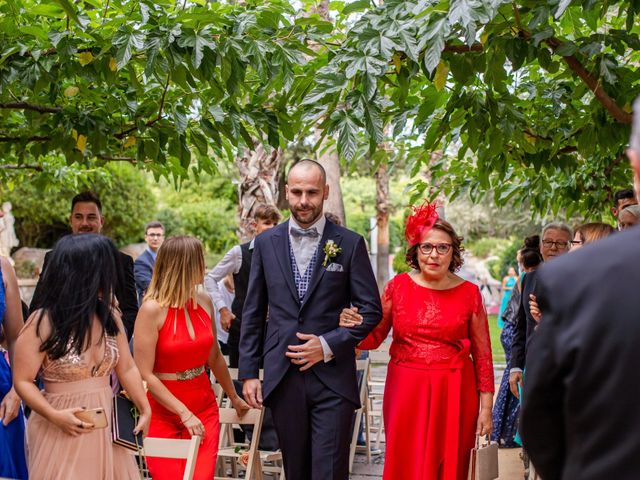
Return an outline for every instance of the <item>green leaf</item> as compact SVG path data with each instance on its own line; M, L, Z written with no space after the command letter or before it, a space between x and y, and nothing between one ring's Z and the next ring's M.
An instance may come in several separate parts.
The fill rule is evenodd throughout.
M340 154L347 160L351 160L355 154L357 149L357 140L358 126L349 114L345 110L336 112L332 115L332 119L335 123L334 129L338 134L338 140L337 144Z
M372 5L370 0L356 0L346 4L343 8L341 13L344 15L348 15L355 12L363 11L371 7Z
M78 15L76 11L74 6L67 0L53 0L57 3L62 7L65 12L70 18L72 20L76 23L81 27L83 27L79 20Z
M144 45L144 33L138 31L128 30L124 28L120 28L114 36L113 41L114 46L118 47L116 54L117 69L120 70L128 64L135 49L141 50Z

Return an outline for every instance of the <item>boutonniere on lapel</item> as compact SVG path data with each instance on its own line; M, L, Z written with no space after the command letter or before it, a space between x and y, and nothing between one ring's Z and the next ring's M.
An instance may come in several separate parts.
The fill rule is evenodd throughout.
M324 246L323 250L325 254L325 257L323 262L323 266L325 267L332 262L335 257L343 251L333 240L327 240Z

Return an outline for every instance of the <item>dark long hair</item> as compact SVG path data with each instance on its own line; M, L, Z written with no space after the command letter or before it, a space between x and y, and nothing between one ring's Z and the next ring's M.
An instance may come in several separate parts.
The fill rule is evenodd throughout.
M118 251L111 240L101 235L93 234L76 234L66 236L59 240L53 250L48 264L40 281L43 294L41 301L38 306L41 310L37 322L38 333L43 316L47 315L51 324L51 336L42 343L41 350L54 359L59 358L72 351L79 355L91 341L91 328L93 319L96 315L103 328L102 335L106 334L112 336L118 334L118 327L111 313L111 299L116 285L120 280L117 265Z

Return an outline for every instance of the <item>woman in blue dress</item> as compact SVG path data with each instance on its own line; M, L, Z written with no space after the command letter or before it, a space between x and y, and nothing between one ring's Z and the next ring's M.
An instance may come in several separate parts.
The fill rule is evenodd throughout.
M511 297L512 293L514 289L518 283L518 279L516 271L513 267L509 267L507 275L503 278L502 283L501 290L503 295L498 316L498 325L500 329L504 328L504 324L503 315Z
M10 367L3 352L0 358L0 477L24 480L28 478L24 439L25 435L25 423L20 400L12 386L12 377ZM22 309L16 275L9 261L5 257L0 257L0 323L8 349L9 359L13 358L15 341L23 325Z
M509 385L509 368L506 368L496 398L492 414L494 428L490 440L497 442L500 447L507 448L513 448L521 445L517 434L520 403L518 399L511 393ZM504 311L503 316L504 326L500 338L506 357L506 363L508 367L511 354L511 348L516 330L517 314L520 302L519 282L517 282L510 297L510 301ZM525 248L518 252L518 262L522 264L525 274L536 269L543 261L538 247L531 246L531 244L539 245L539 237L535 236L525 240Z

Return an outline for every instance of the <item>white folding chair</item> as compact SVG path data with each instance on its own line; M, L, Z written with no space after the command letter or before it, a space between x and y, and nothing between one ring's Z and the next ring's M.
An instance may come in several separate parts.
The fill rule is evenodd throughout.
M367 393L368 389L367 384L368 374L369 376L370 359L356 360L357 372L362 372L362 378L360 385L359 394L361 403L361 407L355 411L355 420L350 447L349 460L349 470L351 474L356 450L359 427L364 415L365 423L365 430L367 433L369 428L368 421L368 415L366 415L367 407ZM367 462L370 463L371 459L371 453L369 435L366 433L365 438L366 444Z
M251 409L245 413L242 417L238 416L236 410L232 408L220 408L220 437L218 455L218 474L221 476L215 476L215 480L231 480L241 478L248 480L262 480L262 474L260 458L258 447L264 411L263 409ZM236 451L236 446L233 441L233 436L229 434L229 429L225 427L232 424L245 425L253 425L253 430L252 439L248 446L248 458L246 466L242 465L240 461L241 453ZM232 463L231 474L234 476L227 476L226 459L230 459ZM245 469L244 477L238 477L237 474L238 467Z
M157 457L179 459L186 459L185 472L184 470L183 480L191 480L194 474L197 455L201 441L201 436L194 436L190 439L173 439L148 437L144 438L143 445L144 455L150 457Z

